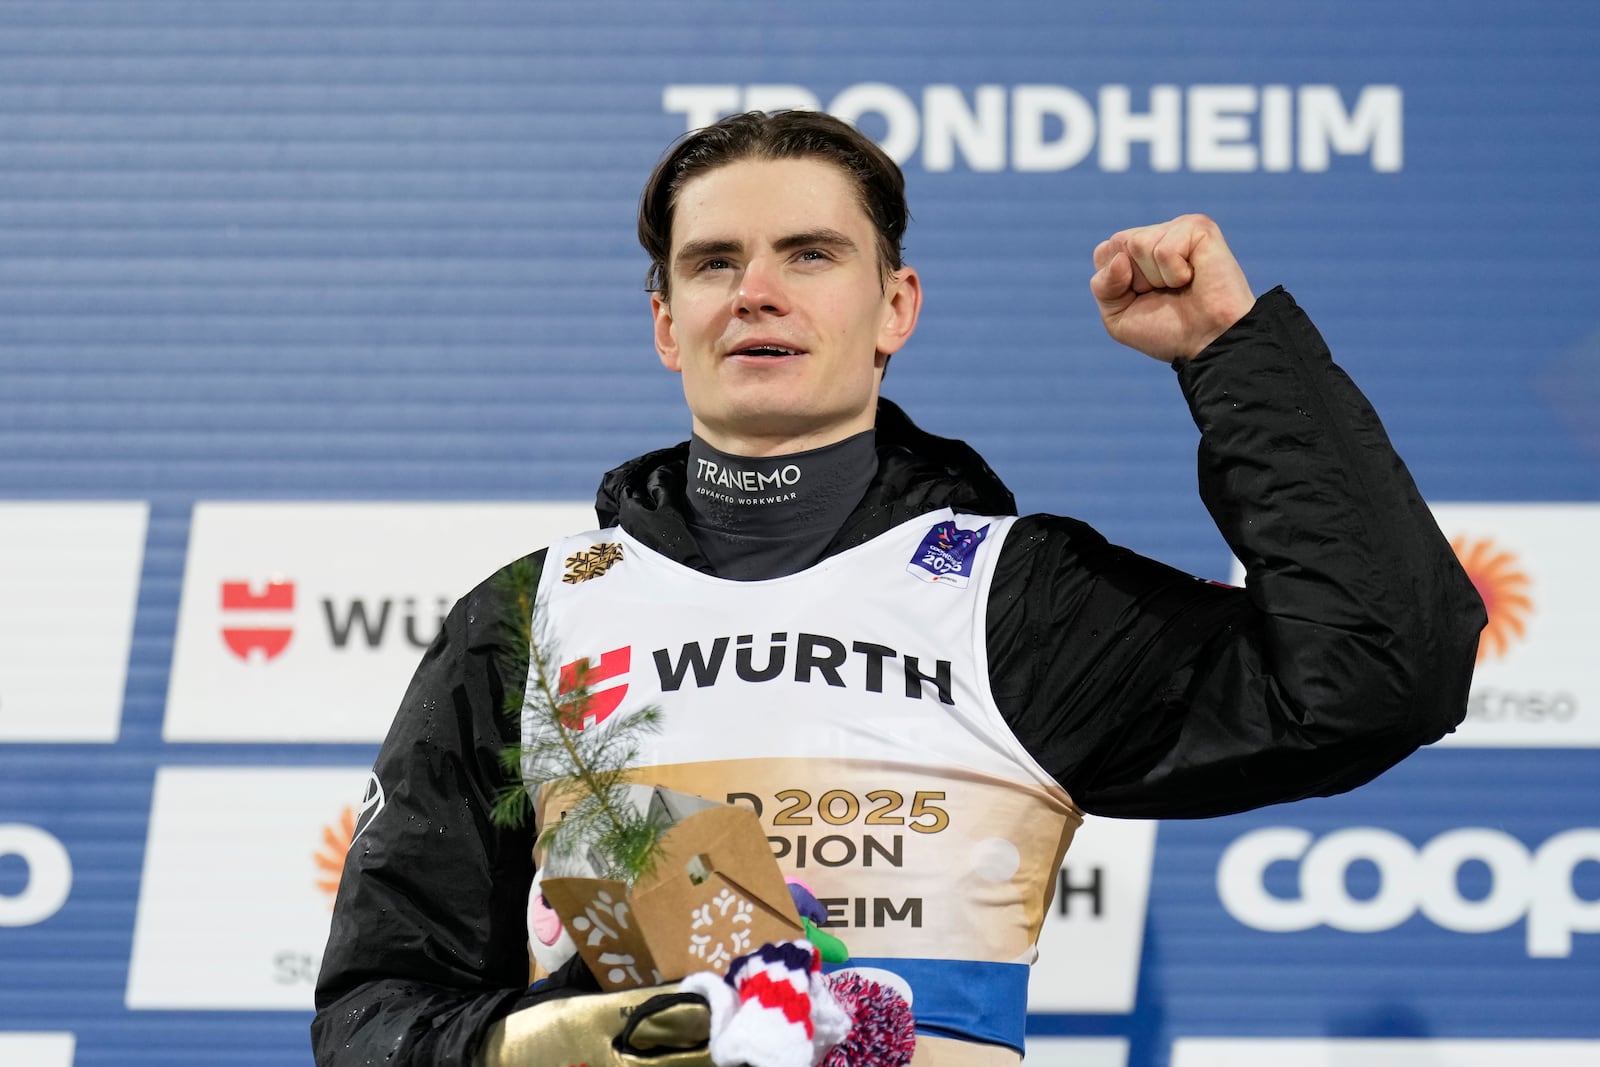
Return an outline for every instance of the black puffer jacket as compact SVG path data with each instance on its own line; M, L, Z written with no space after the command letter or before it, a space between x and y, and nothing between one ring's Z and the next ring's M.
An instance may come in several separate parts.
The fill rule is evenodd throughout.
M1365 399L1332 360L1316 330L1286 292L1275 290L1201 356L1174 365L1201 434L1200 483L1203 500L1249 576L1245 590L1205 583L1113 545L1077 520L1040 514L1020 519L1004 542L988 606L988 652L993 693L1016 736L1086 811L1119 816L1195 818L1353 788L1452 729L1463 716L1483 607ZM495 827L486 815L505 779L498 754L516 739L504 706L507 625L499 585L491 580L460 601L424 658L375 765L386 804L349 851L318 987L313 1039L318 1064L468 1065L487 1025L523 1000L527 976L525 907L532 872L530 831ZM922 432L886 401L878 417L879 473L824 555L844 550L933 508L1002 515L1015 510L1010 492L970 447ZM638 539L687 565L709 570L684 521L685 445L642 457L606 475L597 504L602 527L619 523Z

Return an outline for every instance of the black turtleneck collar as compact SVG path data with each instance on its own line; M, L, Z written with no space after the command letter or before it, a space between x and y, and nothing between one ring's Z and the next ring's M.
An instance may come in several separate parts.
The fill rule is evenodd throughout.
M744 457L722 452L695 435L689 443L686 486L687 522L695 540L718 576L736 580L759 580L797 572L816 562L865 493L878 469L874 430L869 430L817 449L775 457Z
M930 434L915 425L896 404L880 397L876 425L877 472L861 499L816 558L821 559L862 543L900 523L937 508L948 507L958 512L1002 515L1015 513L1015 501L1005 486L973 448L960 441ZM689 441L632 459L604 475L597 494L596 510L601 528L620 524L647 546L685 565L708 573L719 574L688 528Z

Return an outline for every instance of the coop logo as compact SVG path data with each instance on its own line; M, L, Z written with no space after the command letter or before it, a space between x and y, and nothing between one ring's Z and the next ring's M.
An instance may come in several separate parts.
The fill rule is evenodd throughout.
M1470 540L1458 535L1450 544L1484 603L1488 616L1477 651L1477 662L1505 658L1514 643L1525 638L1525 623L1534 606L1529 594L1530 581L1517 558L1510 552L1502 549L1489 539Z
M72 864L67 850L55 836L35 826L17 823L0 823L0 859L16 856L27 876L16 892L0 891L0 927L19 927L39 924L53 917L67 901L73 880Z
M1333 155L1365 156L1373 172L1398 172L1403 166L1403 95L1398 85L1362 85L1349 103L1339 86L1217 84L1132 86L1109 83L1088 94L1067 86L1043 84L977 86L971 93L951 84L926 85L918 91L882 83L858 83L846 87L827 102L825 110L850 124L864 125L897 163L906 164L921 149L922 168L931 172L952 171L959 157L972 171L1053 172L1075 168L1092 157L1102 172L1123 172L1133 167L1135 144L1146 150L1151 171L1238 172L1327 172ZM822 98L806 86L787 84L693 84L665 86L661 100L664 112L682 115L687 131L708 125L724 115L750 110L824 110Z
M1526 951L1530 957L1560 958L1572 955L1574 934L1600 932L1600 900L1583 899L1574 888L1574 875L1580 864L1600 862L1600 828L1576 828L1552 836L1531 852L1520 840L1496 829L1466 828L1442 833L1419 848L1387 829L1351 827L1315 840L1307 829L1274 826L1248 833L1227 848L1218 866L1217 889L1224 907L1238 921L1257 930L1282 933L1308 930L1320 925L1351 933L1373 933L1397 927L1419 911L1436 926L1458 933L1485 933L1504 929L1526 917ZM1359 861L1377 868L1379 885L1375 895L1359 899L1347 891L1346 872ZM1268 867L1278 863L1298 864L1297 896L1274 895L1265 885ZM1483 897L1464 896L1457 875L1470 862L1488 869L1490 886Z
M572 661L559 667L558 694L563 703L562 722L570 729L583 730L603 722L620 706L629 688L626 680L631 664L631 645L603 652L597 665L587 658Z
M224 621L221 632L225 644L239 659L247 661L258 651L263 659L270 661L285 651L293 635L292 615L295 605L295 584L291 582L267 582L258 594L248 581L228 580L221 583L221 607Z

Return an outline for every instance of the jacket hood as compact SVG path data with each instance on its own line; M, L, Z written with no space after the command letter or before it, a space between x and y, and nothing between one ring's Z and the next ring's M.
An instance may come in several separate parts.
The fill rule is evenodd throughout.
M1004 515L1015 514L1014 495L975 450L962 441L930 434L919 427L893 402L880 397L876 420L876 442L880 467L864 497L831 544L827 555L863 542L894 525L928 511L946 507L958 512ZM688 441L643 455L614 468L602 478L595 500L600 529L618 525L658 551L692 566L706 568L685 521Z

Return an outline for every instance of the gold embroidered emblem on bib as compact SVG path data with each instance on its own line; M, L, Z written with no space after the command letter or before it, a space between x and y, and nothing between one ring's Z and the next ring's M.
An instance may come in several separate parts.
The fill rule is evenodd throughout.
M565 562L566 570L562 579L563 583L572 584L583 582L603 575L614 565L622 560L623 552L620 543L599 543L589 549L575 553L567 558Z

